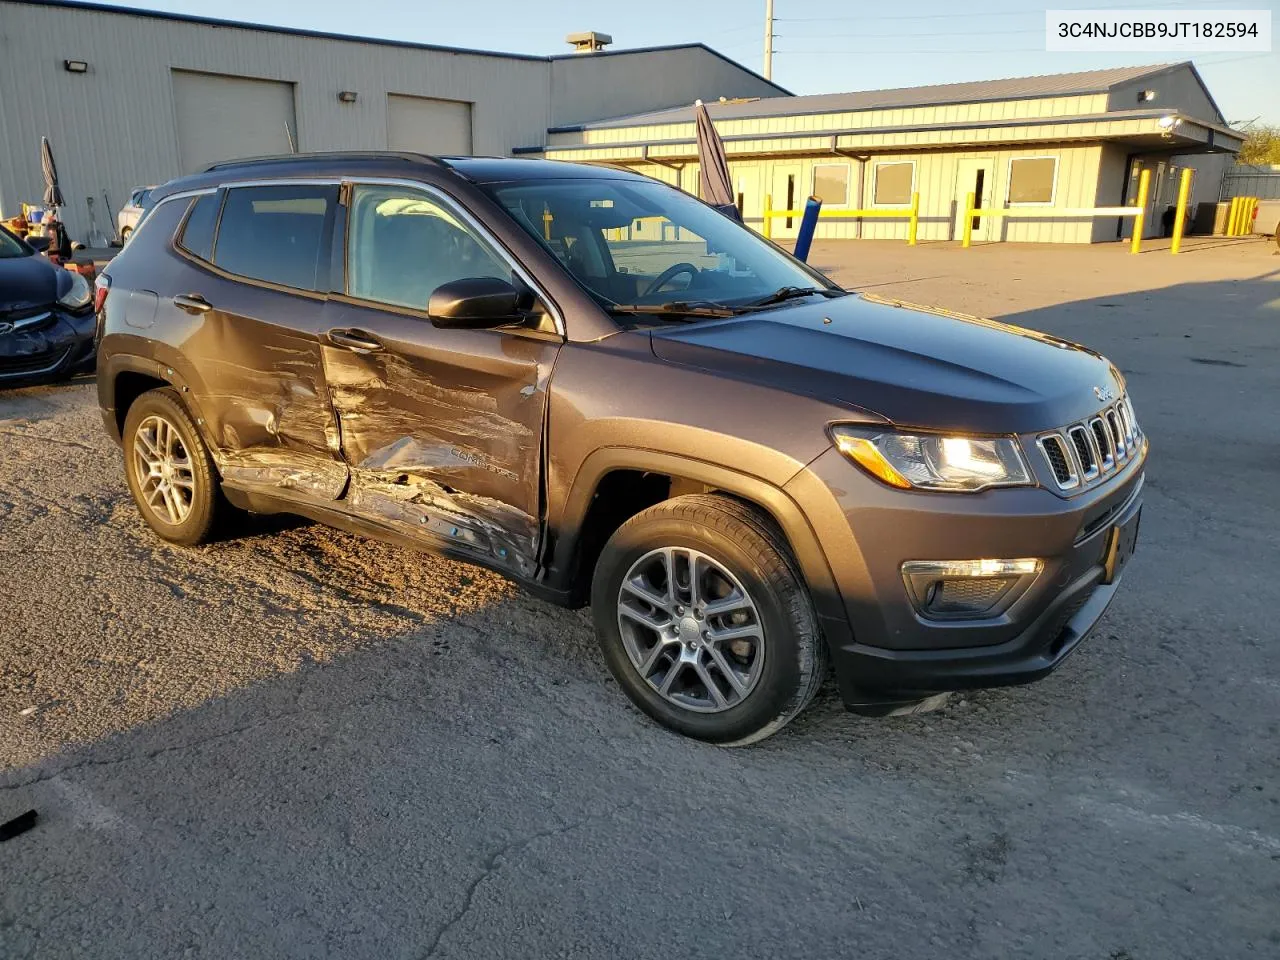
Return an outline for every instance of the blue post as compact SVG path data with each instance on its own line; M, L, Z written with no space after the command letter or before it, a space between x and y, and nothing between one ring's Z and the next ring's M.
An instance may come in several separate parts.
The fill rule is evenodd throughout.
M822 201L816 197L809 197L806 203L799 228L794 251L794 255L801 261L807 261L812 241L818 221Z

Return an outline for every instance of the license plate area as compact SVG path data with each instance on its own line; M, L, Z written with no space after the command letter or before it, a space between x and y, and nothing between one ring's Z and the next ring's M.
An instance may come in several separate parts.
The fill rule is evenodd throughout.
M1112 527L1108 534L1107 543L1103 558L1104 575L1101 583L1110 584L1116 581L1132 556L1136 548L1141 518L1141 508L1127 520Z

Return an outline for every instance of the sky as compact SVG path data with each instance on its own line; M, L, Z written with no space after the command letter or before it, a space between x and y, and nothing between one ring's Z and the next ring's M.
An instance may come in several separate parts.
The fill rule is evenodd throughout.
M859 0L775 0L774 81L798 94L875 89L1097 69L1102 67L1170 62L1186 59L1187 54L1045 52L1044 9L1159 9L1180 10L1271 9L1274 31L1280 31L1280 0L1054 0L1050 3L1013 0L915 0L899 5ZM534 54L566 53L565 34L592 29L614 36L613 49L700 41L758 72L762 67L764 0L652 0L624 3L597 0L389 0L216 0L140 0L120 5L345 34ZM1239 125L1256 119L1280 125L1280 47L1268 54L1212 53L1192 58L1228 121Z

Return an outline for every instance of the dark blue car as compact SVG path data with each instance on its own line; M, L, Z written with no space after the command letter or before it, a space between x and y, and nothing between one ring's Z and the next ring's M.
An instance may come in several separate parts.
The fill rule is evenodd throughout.
M63 379L93 366L95 318L93 311L94 290L85 277L59 267L40 255L34 246L0 227L0 386L22 381Z

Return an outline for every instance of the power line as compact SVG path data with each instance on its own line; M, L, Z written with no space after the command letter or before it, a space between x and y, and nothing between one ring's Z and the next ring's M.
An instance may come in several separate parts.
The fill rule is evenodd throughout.
M978 17L1013 16L1019 15L1043 17L1049 7L1028 9L1026 5L1013 9L953 12L932 14L864 15L817 17L776 17L775 22L809 22L820 23L856 21L894 21L917 20L958 19ZM1175 0L1161 0L1161 2L1126 2L1127 9L1196 9L1205 5L1230 3L1234 8L1264 10L1268 7L1239 7L1241 0L1192 0L1188 3ZM1064 8L1066 13L1075 9L1081 11L1092 9L1088 7L1075 8Z

